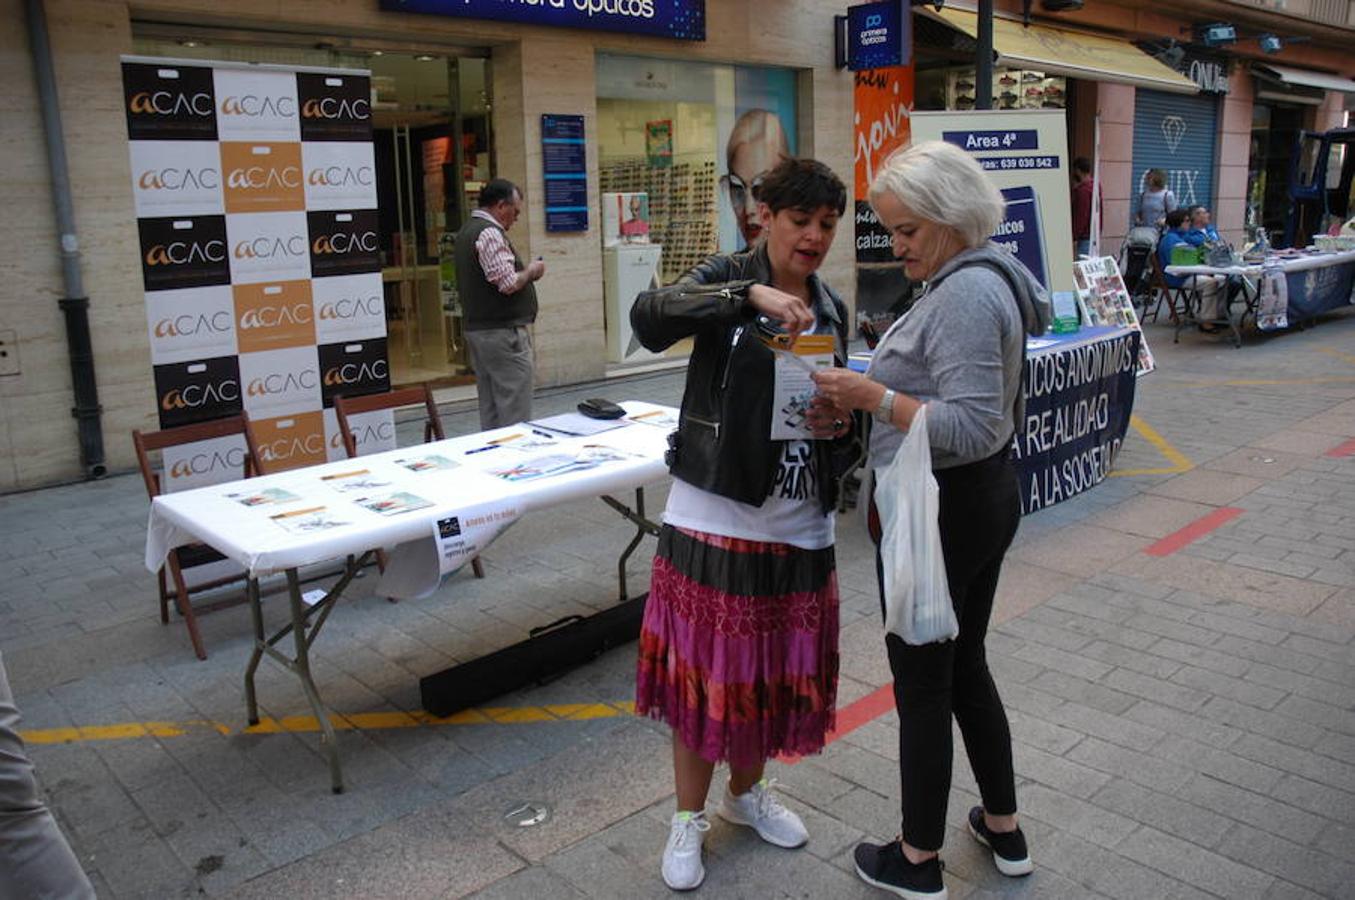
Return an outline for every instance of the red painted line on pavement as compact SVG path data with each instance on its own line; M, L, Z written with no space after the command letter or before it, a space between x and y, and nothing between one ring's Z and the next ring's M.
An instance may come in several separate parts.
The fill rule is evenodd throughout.
M868 694L838 711L836 719L836 727L826 735L825 746L869 723L889 711L895 708L892 685L887 685ZM788 765L795 765L803 758L799 756L779 756L778 760Z
M1326 451L1324 455L1328 457L1335 457L1337 458L1355 455L1355 438L1336 446Z
M1148 555L1162 557L1174 553L1243 513L1242 508L1222 507L1154 543L1143 551Z

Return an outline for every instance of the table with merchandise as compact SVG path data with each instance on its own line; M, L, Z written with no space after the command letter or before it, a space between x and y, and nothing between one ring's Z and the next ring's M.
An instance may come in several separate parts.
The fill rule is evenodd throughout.
M1191 265L1169 265L1164 272L1174 276L1233 276L1242 278L1246 289L1239 295L1244 304L1243 321L1250 316L1260 330L1275 330L1311 320L1322 313L1350 305L1355 295L1355 249L1306 251L1294 250L1280 251L1261 260L1244 260L1227 266ZM1267 274L1274 274L1267 284Z
M451 439L155 497L149 515L145 564L157 572L171 549L196 542L205 543L245 569L255 644L244 675L249 724L259 722L254 673L265 654L297 675L321 728L335 793L344 789L335 731L311 674L309 650L345 588L380 548L394 548L375 590L383 596L416 597L432 593L442 578L476 557L505 528L525 513L574 500L600 497L638 529L618 562L621 598L626 598L625 563L644 535L657 534L657 526L644 517L644 486L666 480L667 435L676 425L676 409L628 400L625 418L603 421L572 413ZM287 625L273 635L265 634L258 578L275 573L285 573L291 615ZM301 567L347 559L341 576L329 590L302 591ZM611 495L634 490L634 509ZM289 657L278 646L290 633L295 653Z

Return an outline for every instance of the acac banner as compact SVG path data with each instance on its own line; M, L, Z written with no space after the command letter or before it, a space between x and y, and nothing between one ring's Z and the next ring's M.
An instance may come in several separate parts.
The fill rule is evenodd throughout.
M335 395L388 391L390 384L377 228L377 204L368 73L123 57L123 79L140 257L160 427L168 428L247 412L253 422L270 472L345 456L331 405ZM240 477L244 440L225 438L165 451L164 489L173 491ZM394 447L394 424L389 411L364 417L357 430L365 451Z

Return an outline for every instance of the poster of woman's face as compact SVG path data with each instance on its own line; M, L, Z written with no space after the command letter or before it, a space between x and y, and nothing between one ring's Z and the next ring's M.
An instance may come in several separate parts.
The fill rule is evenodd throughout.
M762 230L755 193L763 176L783 158L796 154L795 84L792 72L739 67L735 71L734 108L717 106L718 153L722 152L719 197L719 243L721 252L733 252L757 242Z

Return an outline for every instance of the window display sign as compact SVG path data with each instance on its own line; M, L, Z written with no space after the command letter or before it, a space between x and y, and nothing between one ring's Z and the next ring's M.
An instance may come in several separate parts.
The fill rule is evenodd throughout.
M567 27L620 32L695 41L705 41L705 0L537 0L526 2L505 2L501 0L381 0L380 8L391 11L435 14L466 18L505 21L552 27Z
M547 232L587 231L588 226L586 150L584 132L584 118L580 115L543 114L541 127L546 227Z
M902 0L883 0L849 7L847 19L847 54L848 68L854 71L904 65L911 63L912 36L911 31L911 14L905 14Z
M1013 252L1050 291L1073 290L1073 254L1065 115L1062 110L1041 110L914 112L911 123L913 141L944 140L971 153L1004 195L1008 203L1006 216L991 239Z

